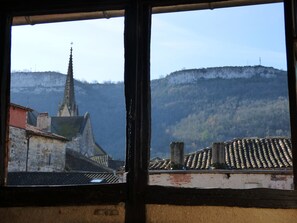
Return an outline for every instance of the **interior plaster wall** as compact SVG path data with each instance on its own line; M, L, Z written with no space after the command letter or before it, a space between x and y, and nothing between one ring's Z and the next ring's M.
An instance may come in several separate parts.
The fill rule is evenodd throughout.
M163 205L147 205L147 218L149 223L154 223L156 222L161 223L166 222L175 223L179 222L186 223L190 222L205 223L249 223L253 222L256 223L280 223L297 222L297 209L275 209L253 208L224 207L206 206L185 206Z
M3 223L53 223L94 223L102 222L111 223L119 223L124 222L125 216L125 211L124 204L119 204L117 205L79 206L67 207L27 207L5 208L0 208L0 222Z
M152 223L156 222L160 223L165 222L175 223L180 222L185 223L189 222L214 223L222 223L226 222L231 223L248 223L252 222L263 223L278 223L297 222L297 209L275 209L253 208L224 207L204 206L185 206L163 205L147 205L147 222ZM125 207L123 203L118 205L83 206L65 207L28 207L24 208L20 207L16 208L0 208L0 215L1 223L16 223L20 222L24 223L41 222L45 223L54 222L73 223L112 222L124 222Z

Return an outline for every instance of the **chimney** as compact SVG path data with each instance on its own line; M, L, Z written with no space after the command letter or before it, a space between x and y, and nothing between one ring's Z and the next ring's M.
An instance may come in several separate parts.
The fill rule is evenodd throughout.
M171 169L175 170L179 170L184 169L184 143L182 142L171 142L170 146L171 152Z
M213 143L212 148L212 162L211 166L215 169L224 169L226 168L225 159L225 146L224 142L215 142L217 143Z
M48 131L49 132L51 128L51 120L48 114L49 113L40 113L37 118L37 128L38 128L44 131Z

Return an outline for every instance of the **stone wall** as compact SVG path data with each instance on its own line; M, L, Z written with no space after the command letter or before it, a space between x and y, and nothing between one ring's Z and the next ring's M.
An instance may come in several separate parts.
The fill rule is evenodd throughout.
M55 171L59 172L65 170L66 146L66 141L38 135L30 135L27 137L25 129L17 128L9 126L10 131L9 136L10 140L9 147L9 153L8 172L33 171L37 171L50 172Z
M29 145L28 171L32 171L53 172L60 172L65 170L66 147L66 143L60 140L52 138L48 138L36 135L30 136Z
M94 156L94 152L95 144L94 138L91 125L90 119L88 116L86 119L86 122L82 133L77 134L77 136L72 138L71 141L68 141L66 147L67 148L72 150L78 152L87 157L91 157Z
M8 170L9 172L18 171L25 171L26 169L27 144L26 131L27 130L20 128L18 128L10 126L9 129L9 141L10 139L9 146L9 153Z
M67 148L80 153L81 137L81 135L78 136L71 139L73 140L67 142L66 147Z
M86 155L84 156L90 157L94 156L94 153L95 143L92 129L91 122L89 116L85 118L87 119L86 120L85 127L82 133L81 140L81 154Z

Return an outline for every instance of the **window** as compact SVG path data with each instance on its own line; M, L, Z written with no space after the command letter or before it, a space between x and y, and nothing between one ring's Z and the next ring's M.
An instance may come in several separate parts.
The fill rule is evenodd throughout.
M9 129L10 133L10 140L8 170L8 185L46 185L50 184L59 185L91 184L92 179L100 177L105 180L99 183L122 183L125 154L125 120L123 70L124 63L123 56L123 32L124 22L123 18L112 18L108 19L98 19L79 21L17 26L12 26L12 40L11 105Z
M286 64L285 35L283 19L283 3L207 10L154 14L152 18L152 70L151 74L152 104L152 137L150 171L150 183L155 185L202 188L231 188L244 189L246 183L257 188L293 189L292 156ZM249 184L250 181L259 183ZM277 178L272 177L279 173Z
M201 3L201 1L184 1L180 0L170 1L145 1L141 0L135 1L115 1L107 2L98 1L62 1L42 2L34 4L30 2L26 5L20 5L13 1L4 1L0 18L1 35L0 42L1 91L0 106L1 113L0 126L0 138L1 152L0 157L1 173L1 188L0 193L2 197L1 201L3 206L38 205L46 206L55 205L114 204L125 201L125 221L145 222L145 204L203 205L253 207L296 207L296 191L280 191L265 189L253 189L246 191L231 189L207 189L164 187L160 186L148 186L148 165L150 142L150 76L149 70L150 54L151 11L156 12L164 12L234 6L240 4L246 5L266 2L261 0L253 2L224 1ZM40 188L9 188L5 187L5 176L7 151L8 123L9 94L10 66L11 18L15 16L40 15L44 14L88 12L96 10L102 11L107 10L125 10L124 42L125 46L125 69L124 73L126 116L126 159L127 183L110 185L96 185L79 187L75 186ZM292 6L292 1L285 1L286 37L288 73L291 132L293 149L297 144L296 133L296 100L294 42ZM296 151L292 149L293 159L296 164ZM255 182L249 181L247 187L251 186ZM186 5L190 2L197 4ZM31 19L25 17L26 22ZM12 193L15 199L11 200ZM296 171L296 165L292 166ZM296 176L294 179L296 188Z

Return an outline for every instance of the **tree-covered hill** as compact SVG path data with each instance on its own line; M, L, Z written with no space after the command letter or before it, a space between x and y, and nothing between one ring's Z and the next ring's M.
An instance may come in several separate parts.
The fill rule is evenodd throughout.
M185 70L177 71L165 77L151 82L152 93L152 129L151 156L166 156L169 152L169 145L172 140L185 141L187 153L210 145L215 141L223 141L239 137L290 136L287 83L286 72L269 67L257 66L249 67L227 67ZM124 158L125 150L125 112L124 89L123 83L94 84L75 81L76 99L81 116L87 111L90 113L96 140L103 148L115 158ZM52 115L56 115L59 102L62 100L65 80L65 75L53 72L37 72L33 73L12 73L12 90L11 94L12 102L30 107L40 112L48 111Z
M234 138L245 137L286 136L290 136L288 97L286 72L261 66L254 67L227 67L178 71L173 73L162 79L153 81L152 86L152 114L153 118L152 135L152 144L153 154L160 155L163 153L169 153L169 142L173 140L185 141L187 153L208 146L213 142L230 140ZM191 75L186 75L188 71Z

